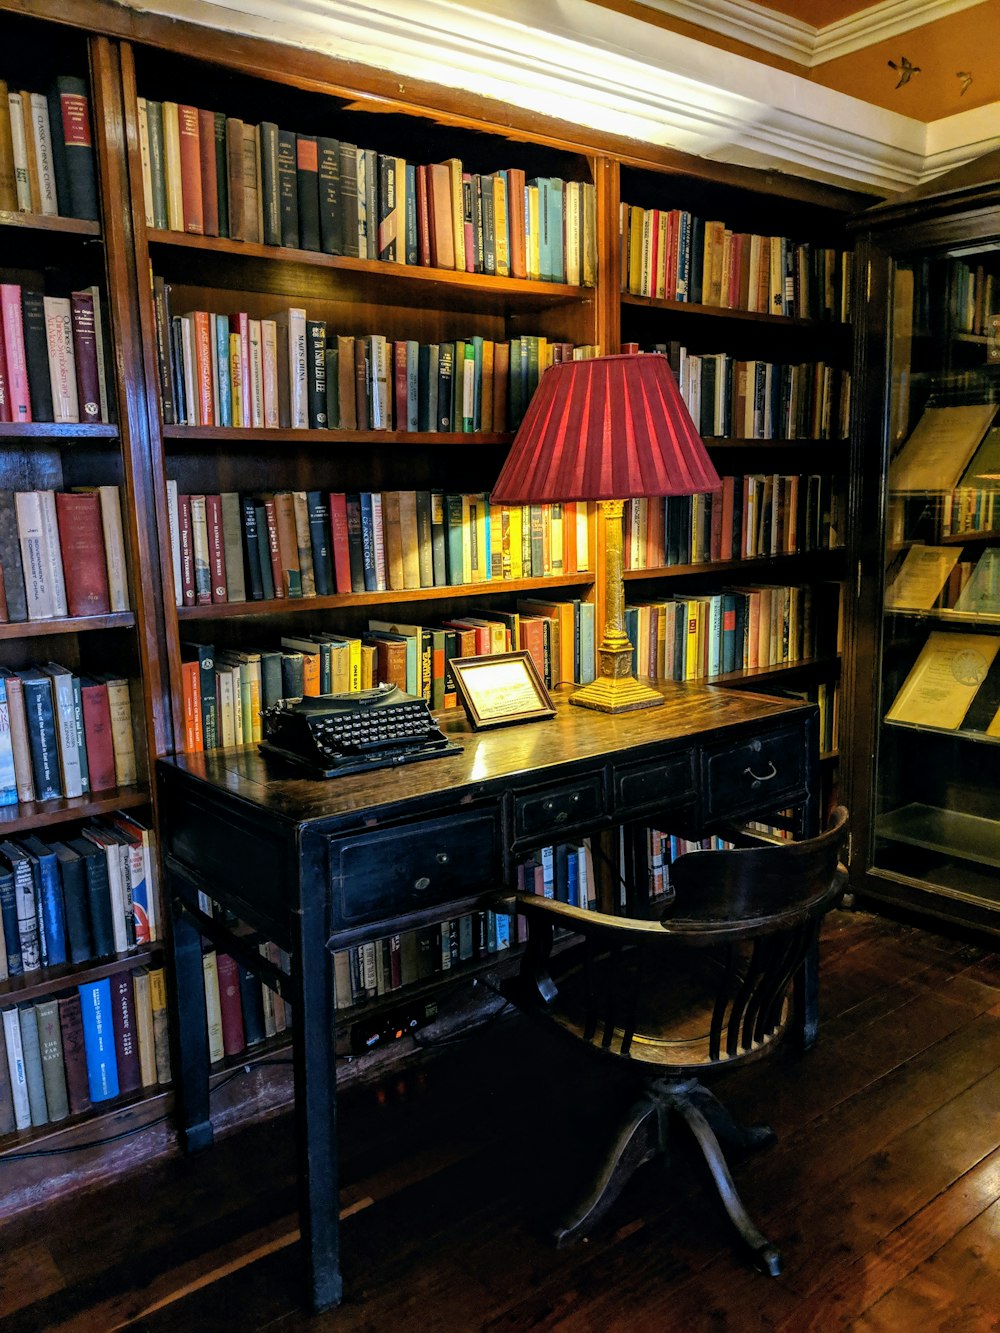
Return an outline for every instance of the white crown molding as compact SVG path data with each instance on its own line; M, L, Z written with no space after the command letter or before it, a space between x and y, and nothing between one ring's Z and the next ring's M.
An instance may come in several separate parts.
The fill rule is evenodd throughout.
M531 0L397 0L389 7L379 0L123 0L132 7L236 33L255 35L391 71L402 79L425 80L473 92L571 122L720 161L761 166L832 183L892 193L917 183L923 177L928 128L919 122L819 86L801 78L581 0L545 6ZM945 152L962 161L960 144L952 140Z
M849 17L818 28L747 0L638 0L646 7L752 46L769 54L812 68L981 4L985 0L883 0Z

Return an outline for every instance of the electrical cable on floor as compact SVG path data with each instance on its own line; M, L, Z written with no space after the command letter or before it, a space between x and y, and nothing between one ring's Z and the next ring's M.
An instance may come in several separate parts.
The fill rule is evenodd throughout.
M9 1162L69 1154L107 1146L166 1122L173 1117L164 1114L149 1121L124 1129L113 1135L85 1142L70 1144L60 1148L32 1149L8 1153L0 1157L0 1166ZM209 1091L217 1092L240 1075L249 1073L264 1066L290 1064L292 1057L276 1057L249 1064L244 1064L233 1070Z

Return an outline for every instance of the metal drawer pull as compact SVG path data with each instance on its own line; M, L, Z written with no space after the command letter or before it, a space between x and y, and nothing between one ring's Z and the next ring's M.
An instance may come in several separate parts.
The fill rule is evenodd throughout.
M770 772L765 775L758 775L748 766L743 771L744 775L748 775L756 782L764 782L773 779L777 774L777 770L772 761L769 761Z

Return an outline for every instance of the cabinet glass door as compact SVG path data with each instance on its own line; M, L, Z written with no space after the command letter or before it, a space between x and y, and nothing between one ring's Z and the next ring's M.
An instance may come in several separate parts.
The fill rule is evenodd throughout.
M882 647L875 776L874 868L955 895L1000 905L1000 248L993 242L896 260L892 306L889 474L885 515Z

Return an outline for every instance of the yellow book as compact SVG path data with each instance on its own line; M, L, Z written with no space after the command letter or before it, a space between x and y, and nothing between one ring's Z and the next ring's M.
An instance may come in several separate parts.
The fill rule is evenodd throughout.
M375 677L376 649L374 644L360 643L360 690L367 690L373 688Z
M164 168L166 190L167 220L168 229L184 231L184 218L180 148L178 103L165 100L162 105Z
M701 648L703 639L702 630L702 604L698 599L690 598L686 600L685 668L684 680L697 679L701 674Z
M331 638L331 693L336 694L351 693L350 643L347 639L335 640Z
M137 771L132 722L129 682L125 678L105 677L107 687L111 724L112 740L117 786L133 785L137 780Z
M220 1062L225 1054L223 1041L221 1003L217 965L217 956L215 950L209 950L202 956L208 1037L209 1057L210 1063Z
M954 633L932 631L886 715L886 721L917 724L952 730L960 726L1000 647L1000 638L991 635Z
M510 277L509 240L507 217L507 189L505 177L498 173L492 177L494 201L495 229L495 259L497 276Z
M523 578L523 527L522 522L523 512L520 505L504 506L502 519L505 538L504 563L504 577L514 579Z
M149 975L145 967L132 971L133 992L137 1034L141 1085L145 1088L157 1085L157 1075L152 1007L150 995Z
M636 205L629 208L629 249L628 292L634 295L642 295L643 256L644 238L645 210Z
M540 278L539 194L537 185L527 185L525 189L527 204L526 263L528 279L536 280Z
M229 337L229 355L232 401L232 415L234 427L242 427L246 425L242 395L242 340L239 334L231 333Z
M164 968L149 969L149 982L150 996L153 1018L153 1026L157 1079L158 1083L162 1085L171 1082L171 1071L166 989Z
M466 259L463 186L462 180L463 168L461 160L457 158L448 158L445 163L449 170L449 180L450 184L452 224L455 252L455 268L460 271L466 270Z

